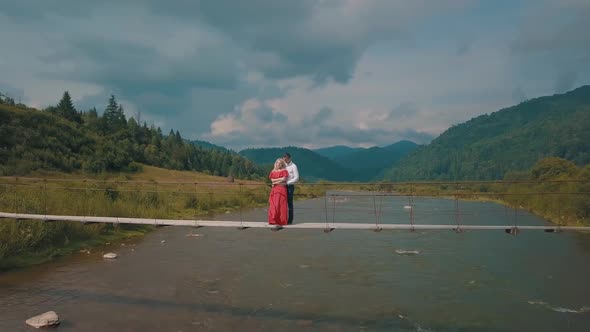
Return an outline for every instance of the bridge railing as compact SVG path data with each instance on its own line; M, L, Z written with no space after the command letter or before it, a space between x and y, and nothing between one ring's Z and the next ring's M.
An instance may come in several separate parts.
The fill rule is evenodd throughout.
M378 182L374 183L334 182L298 183L295 199L320 198L324 204L316 208L302 208L298 210L299 215L312 214L320 220L334 220L336 212L354 212L382 222L387 216L405 221L419 223L421 218L434 215L454 215L458 222L470 213L460 202L464 200L481 200L496 201L506 205L514 219L518 217L519 211L528 210L559 224L569 224L577 222L588 222L590 211L590 181L577 180L523 181L470 181ZM229 211L239 211L249 207L267 205L270 188L268 183L249 181L219 182L147 181L33 178L27 177L0 177L0 211L7 212L54 215L98 216L150 218L194 219L214 213ZM427 197L449 198L451 203L447 209L433 211L416 205L414 201ZM384 206L382 202L385 197L396 197L409 208L405 210L398 207ZM347 206L346 200L362 196L368 203L361 207Z

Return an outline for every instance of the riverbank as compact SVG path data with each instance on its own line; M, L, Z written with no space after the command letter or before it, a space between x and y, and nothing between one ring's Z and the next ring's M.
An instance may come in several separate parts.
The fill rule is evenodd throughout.
M46 263L58 258L82 251L88 251L106 244L117 243L125 240L138 239L154 229L154 226L147 226L143 225L139 226L131 226L119 227L107 233L99 234L87 239L82 239L70 241L62 245L43 248L39 250L29 249L24 249L20 252L9 256L0 258L0 272ZM7 220L4 222L32 222L34 221L23 221Z
M28 177L0 177L0 211L39 214L48 214L81 216L85 215L121 217L188 219L263 205L267 202L268 196L263 182L242 180L230 181L226 178L195 172L170 170L147 166L140 173L109 173L92 176L81 174L50 172L32 174ZM153 228L133 226L118 227L107 224L94 224L86 225L76 222L57 222L0 220L0 271L40 264L65 255L104 244L142 236Z

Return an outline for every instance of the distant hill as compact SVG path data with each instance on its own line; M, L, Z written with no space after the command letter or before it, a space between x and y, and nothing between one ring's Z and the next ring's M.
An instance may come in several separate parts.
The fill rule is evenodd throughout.
M354 178L355 173L348 169L342 167L334 161L311 150L297 147L284 147L280 148L264 148L246 149L239 152L240 155L259 165L266 165L270 168L276 159L283 156L286 151L291 154L293 161L298 167L301 179L305 181L312 182L322 179L332 181L349 181Z
M583 165L590 163L590 86L584 86L567 93L533 99L493 113L479 116L461 124L451 127L430 143L417 149L385 173L385 178L393 180L414 180L437 179L445 180L490 179L501 179L507 172L525 170L530 168L540 159L551 156L558 157Z
M216 145L206 141L196 140L190 140L189 143L206 150L217 150L223 152L230 152L232 151L224 147Z
M335 160L344 156L360 151L365 150L365 148L354 148L346 146L339 145L335 146L311 150L317 153L330 159Z
M354 170L357 174L354 179L361 181L369 181L383 177L383 171L393 166L400 160L418 147L416 143L405 140L383 147L374 147L366 149L361 149L341 156L334 159L342 166Z

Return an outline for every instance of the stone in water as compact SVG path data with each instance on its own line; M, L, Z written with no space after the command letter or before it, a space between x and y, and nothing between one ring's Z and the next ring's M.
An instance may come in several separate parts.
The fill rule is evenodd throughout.
M43 314L30 318L26 320L26 324L36 328L56 326L59 325L59 318L57 314L53 311L50 311Z

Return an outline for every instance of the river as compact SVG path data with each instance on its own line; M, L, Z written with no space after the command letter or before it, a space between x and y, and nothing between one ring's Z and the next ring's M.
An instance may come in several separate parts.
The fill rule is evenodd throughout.
M106 245L43 265L0 274L0 331L29 331L24 320L52 309L58 313L62 322L59 331L377 331L590 331L590 233L525 231L514 237L499 231L474 231L459 233L448 231L354 231L286 230L275 232L262 229L237 229L168 227L156 230L139 241ZM368 194L327 200L323 198L296 202L296 222L325 222L408 223L407 199L395 197L374 197ZM498 224L543 225L544 221L522 210L515 212L497 204L480 202L461 202L461 222L468 224ZM415 223L455 224L454 200L422 198L415 200ZM220 220L265 220L266 209L260 208L214 216ZM120 255L117 260L104 260L101 254L112 251Z

